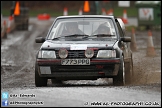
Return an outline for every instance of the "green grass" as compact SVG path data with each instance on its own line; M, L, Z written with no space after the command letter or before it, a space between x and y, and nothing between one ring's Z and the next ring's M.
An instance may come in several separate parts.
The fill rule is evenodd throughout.
M38 16L37 15L45 13L50 15L52 18L52 16L56 16L61 15L61 12L57 11L57 12L52 11L54 10L41 9L39 10L31 10L33 11L29 10L29 16L34 17Z
M127 12L127 17L137 17L138 13L137 8L131 7L133 8L126 8L120 7L116 7L114 10L114 16L120 17L118 16L122 17L123 16L123 12L125 8Z
M132 30L133 27L135 31L138 29L136 26L126 26L126 31L127 31L131 32Z
M10 10L6 9L2 9L4 10L1 10L1 14L4 16L9 16L10 14Z

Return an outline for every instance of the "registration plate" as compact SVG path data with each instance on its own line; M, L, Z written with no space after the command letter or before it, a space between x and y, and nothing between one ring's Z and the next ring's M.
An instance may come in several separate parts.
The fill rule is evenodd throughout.
M90 65L90 59L62 59L61 61L61 65Z

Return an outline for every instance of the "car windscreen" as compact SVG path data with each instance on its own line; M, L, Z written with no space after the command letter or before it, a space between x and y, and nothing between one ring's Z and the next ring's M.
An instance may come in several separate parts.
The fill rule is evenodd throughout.
M115 29L113 22L111 18L63 18L61 19L57 19L50 31L47 39L52 40L50 39L55 40L59 39L67 41L76 40L76 38L78 38L77 40L83 40L85 41L90 39L99 40L102 38L106 38L104 39L106 40L111 38L116 39L117 37Z

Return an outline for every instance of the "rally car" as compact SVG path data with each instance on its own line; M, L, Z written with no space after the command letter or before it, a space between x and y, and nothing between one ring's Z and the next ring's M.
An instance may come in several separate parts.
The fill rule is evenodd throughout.
M51 25L50 29L45 37L37 37L35 41L42 44L36 55L35 70L35 83L36 87L47 86L48 79L51 79L52 83L61 83L62 81L73 80L96 80L99 78L113 78L113 85L124 85L131 82L133 73L133 65L132 52L129 45L131 41L131 36L125 36L125 25L121 19L114 16L102 15L75 15L73 16L61 16L57 17ZM106 31L105 33L104 28Z

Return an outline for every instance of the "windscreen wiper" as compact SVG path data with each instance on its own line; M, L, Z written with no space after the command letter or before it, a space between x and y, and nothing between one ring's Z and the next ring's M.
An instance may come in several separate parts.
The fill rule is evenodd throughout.
M76 37L74 38L82 36L82 38L88 37L90 35L82 34L74 34L70 35L62 36L52 39L53 40L61 38L64 38L69 37L67 38L72 37Z
M84 38L88 38L101 37L108 37L115 36L115 35L103 34L94 34L96 35L87 36Z
M91 36L103 37L109 36L108 37L114 36L116 35L106 34L96 34Z

